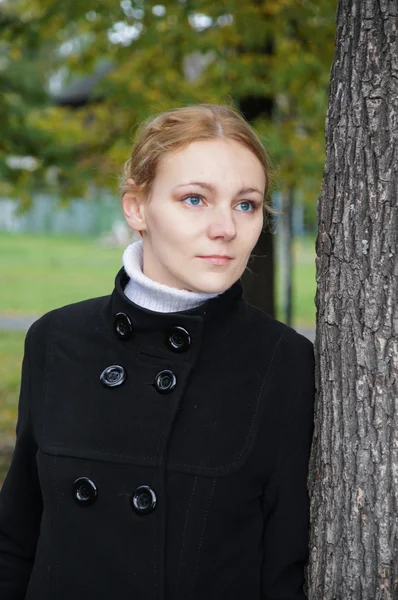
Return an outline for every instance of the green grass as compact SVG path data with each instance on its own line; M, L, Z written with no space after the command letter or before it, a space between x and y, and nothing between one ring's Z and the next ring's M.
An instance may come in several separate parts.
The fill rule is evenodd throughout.
M14 433L16 418L17 400L19 392L20 383L21 367L25 334L22 332L16 332L0 331L0 447L5 444L12 443L14 439Z
M11 314L41 314L57 307L84 299L111 293L115 275L121 265L122 248L111 248L100 245L96 239L73 236L62 237L27 234L10 234L0 233L0 277L1 283L0 312ZM314 297L315 293L314 237L296 239L294 243L295 266L293 275L294 297L294 326L311 327L315 321ZM284 321L281 299L279 268L276 264L277 318Z
M8 234L0 233L0 275L1 281L0 312L11 314L41 314L56 307L88 298L107 294L112 291L114 278L121 265L122 249L102 246L95 239L69 236L61 237L26 234Z
M314 301L316 289L315 268L315 237L302 237L294 240L293 247L294 256L293 281L293 325L297 327L315 327L315 317L316 311Z
M22 332L10 332L0 331L0 486L8 468L15 439L15 426L17 418L17 408L20 384L21 367L25 334Z

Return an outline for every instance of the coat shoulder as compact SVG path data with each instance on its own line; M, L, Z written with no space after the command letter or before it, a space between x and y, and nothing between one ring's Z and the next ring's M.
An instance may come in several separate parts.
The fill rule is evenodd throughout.
M314 346L311 340L291 327L279 321L253 305L247 304L248 311L247 312L248 320L254 331L263 332L268 336L272 336L272 338L281 339L292 349L298 352L302 352L308 356L314 353Z
M30 326L27 333L27 337L37 340L41 340L45 339L56 324L57 328L61 322L64 329L66 329L78 322L86 323L88 319L99 316L103 306L110 296L106 296L96 297L73 303L51 310L43 315Z

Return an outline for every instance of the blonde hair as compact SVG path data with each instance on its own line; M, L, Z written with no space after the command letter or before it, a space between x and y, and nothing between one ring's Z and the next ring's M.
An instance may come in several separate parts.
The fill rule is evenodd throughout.
M161 158L169 152L186 146L190 143L195 141L221 138L234 140L242 144L252 151L262 164L266 180L266 186L264 196L264 207L267 212L274 213L272 207L267 203L266 199L269 188L271 175L270 163L266 152L259 138L251 126L237 110L228 106L205 104L201 104L179 108L175 108L151 117L142 123L138 128L131 155L124 166L121 188L122 194L139 190L148 195L155 177L157 167ZM131 178L136 182L134 186L127 181Z

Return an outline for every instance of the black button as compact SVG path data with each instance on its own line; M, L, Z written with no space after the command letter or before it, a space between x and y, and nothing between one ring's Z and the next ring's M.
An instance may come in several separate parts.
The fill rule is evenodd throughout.
M125 381L127 377L126 371L122 366L118 365L111 365L102 372L100 376L100 380L102 384L108 387L113 387L121 385Z
M171 392L175 389L177 381L176 377L172 371L168 370L163 370L156 375L155 382L155 386L158 392L165 394Z
M127 314L123 313L124 312L120 312L116 314L114 322L114 329L117 336L121 339L126 340L130 338L133 332L133 329L131 321Z
M179 353L184 352L188 349L191 343L191 338L187 330L181 327L177 326L168 334L167 341L170 348L174 351Z
M87 506L92 504L97 499L98 493L96 485L93 481L86 477L81 477L74 482L73 491L74 496L77 503L82 506Z
M140 515L146 515L150 513L155 509L156 505L156 495L154 491L148 486L139 486L132 497L132 506L135 512Z

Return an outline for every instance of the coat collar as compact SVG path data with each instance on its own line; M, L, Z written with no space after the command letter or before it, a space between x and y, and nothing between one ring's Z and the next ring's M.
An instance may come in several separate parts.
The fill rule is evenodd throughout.
M199 306L185 311L170 313L155 312L140 306L129 300L123 291L129 279L123 266L116 275L114 290L104 307L104 318L119 338L121 333L117 334L117 323L124 314L126 324L131 323L132 332L140 332L160 330L169 330L177 325L191 331L200 329L203 333L216 329L220 332L230 321L239 310L246 306L242 297L243 289L240 279L223 293L206 301ZM125 335L126 341L131 336Z

